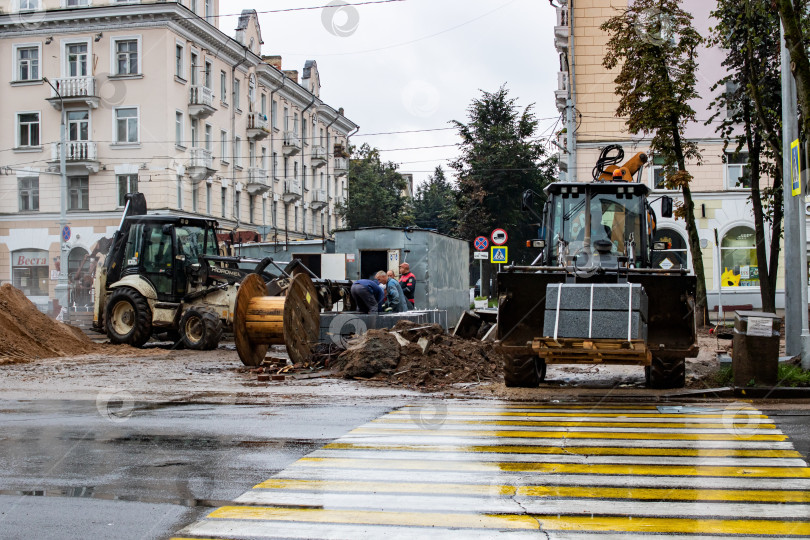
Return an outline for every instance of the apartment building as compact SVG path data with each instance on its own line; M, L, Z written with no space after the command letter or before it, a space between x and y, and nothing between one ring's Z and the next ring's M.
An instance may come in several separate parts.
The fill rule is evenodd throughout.
M60 152L65 152L67 182L66 205L71 234L67 244L70 277L102 238L110 237L119 224L127 192L144 192L150 212L216 218L223 229L240 231L240 238L281 239L325 238L341 226L334 207L347 194L348 139L358 126L320 98L321 83L316 62L308 60L301 71L282 69L280 56L263 56L261 31L255 10L242 12L232 38L220 30L219 0L147 1L127 0L9 0L0 16L0 58L8 59L0 81L4 87L0 113L0 193L0 283L11 282L40 306L53 298L60 265ZM72 287L71 303L88 303L90 290ZM65 150L60 150L60 126L64 120L66 132Z
M733 145L725 152L723 141L716 130L717 122L705 124L712 114L708 107L715 94L710 88L725 74L723 50L703 46L698 51L698 98L692 104L698 120L686 127L686 137L699 143L703 158L703 165L689 164L689 171L694 177L692 188L711 310L715 309L721 299L724 306L761 306L752 208L749 200L751 183L746 180L748 155L733 156ZM628 0L555 0L557 21L554 31L554 42L560 57L560 69L554 100L564 119L568 107L573 107L574 157L569 171L569 152L563 150L559 154L563 176L581 181L591 181L593 167L602 148L609 144L623 144L627 159L638 151L648 152L649 140L628 134L623 118L616 118L617 100L614 83L618 70L608 71L602 64L609 35L600 29L602 23L628 5ZM660 202L654 202L653 207L659 216L658 239L672 243L672 250L657 257L657 265L667 268L679 265L687 268L692 264L684 220L660 219ZM677 201L682 199L680 192L667 190L663 184L662 160L652 155L642 177L652 191L651 199L667 194ZM683 0L680 5L694 16L693 24L700 34L707 37L712 21L710 14L716 3L697 0ZM777 287L777 307L784 307L784 285L781 275L783 265L780 260L780 277ZM557 142L560 148L566 148L568 131L559 134ZM645 35L645 28L639 28L639 39L660 39L655 35ZM769 179L761 178L763 186Z

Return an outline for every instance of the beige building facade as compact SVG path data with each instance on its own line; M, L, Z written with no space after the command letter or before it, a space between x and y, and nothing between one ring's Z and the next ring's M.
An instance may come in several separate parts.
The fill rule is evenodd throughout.
M709 104L720 89L712 91L711 87L724 75L723 50L704 47L698 50L698 98L692 104L697 120L686 127L686 136L699 144L703 159L702 164L688 163L689 171L694 177L692 186L710 306L714 311L720 302L725 306L761 306L750 189L745 177L748 169L747 155L733 156L733 144L726 150L716 130L718 122L707 122L712 115ZM649 139L627 133L624 119L615 117L618 101L613 82L619 70L609 71L602 65L609 36L599 28L602 23L628 5L628 0L556 0L555 45L560 56L560 69L555 99L557 107L564 119L569 106L573 112L574 154L567 151L567 129L557 136L562 176L572 180L591 181L593 168L602 148L609 144L623 144L626 160L638 151L649 152ZM678 265L691 267L691 258L684 221L660 218L660 202L654 202L653 206L658 215L658 238L672 243L672 250L657 258L657 264L666 267ZM652 189L651 200L667 194L679 202L682 198L679 192L664 189L661 161L652 156L643 173L643 181ZM694 16L693 23L700 34L707 37L712 21L710 14L716 3L697 0L684 0L680 5ZM780 277L777 287L777 307L784 307L783 263L780 259ZM651 34L639 27L639 39L662 39L659 35ZM768 185L769 179L762 177L761 184Z
M150 213L213 217L224 231L240 231L240 237L282 242L308 238L326 238L340 225L335 206L347 196L348 139L359 127L320 98L321 83L316 62L308 60L301 71L283 69L279 56L263 56L261 31L255 11L243 11L233 38L219 30L219 0L148 1L96 0L8 0L0 18L0 57L7 59L0 83L5 86L0 104L0 120L5 127L0 136L0 283L11 282L41 307L53 299L60 259L60 125L63 118L66 128L67 217L71 231L67 245L70 275L103 237L110 237L120 222L127 192L144 192ZM86 305L89 293L71 284L71 303Z

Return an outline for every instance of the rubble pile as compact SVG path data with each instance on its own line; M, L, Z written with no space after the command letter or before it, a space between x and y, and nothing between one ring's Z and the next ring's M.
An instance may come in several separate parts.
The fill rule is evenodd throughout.
M41 358L63 357L102 351L102 347L94 343L78 329L52 319L39 311L33 303L19 290L9 284L0 285L0 364L29 361Z
M346 351L341 354L336 363L340 375L346 378L379 380L393 384L430 389L438 388L457 383L474 383L499 380L504 357L495 351L491 343L465 339L449 335L437 324L426 326L408 321L401 321L392 329L372 330L350 342Z

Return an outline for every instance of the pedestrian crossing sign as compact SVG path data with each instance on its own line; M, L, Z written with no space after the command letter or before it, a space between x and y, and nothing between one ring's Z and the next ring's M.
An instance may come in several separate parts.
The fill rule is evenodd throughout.
M490 262L497 264L506 264L508 260L508 248L505 246L491 246L491 253Z

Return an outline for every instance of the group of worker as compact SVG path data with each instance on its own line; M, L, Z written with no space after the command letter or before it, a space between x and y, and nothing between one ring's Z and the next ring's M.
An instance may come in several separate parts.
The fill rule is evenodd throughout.
M398 281L392 270L377 272L373 278L367 279L361 279L354 282L351 288L351 295L357 310L363 313L394 312L402 312L414 309L415 276L410 271L410 266L406 261L399 265L400 276Z

